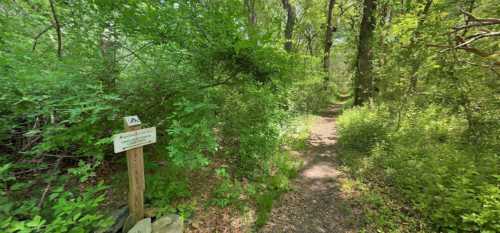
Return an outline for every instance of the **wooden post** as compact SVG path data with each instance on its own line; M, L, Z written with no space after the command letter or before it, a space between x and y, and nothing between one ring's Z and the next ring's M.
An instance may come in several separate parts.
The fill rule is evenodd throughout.
M126 151L128 172L129 182L128 203L129 209L129 217L126 222L125 227L126 228L133 226L138 222L144 218L144 195L145 187L144 168L143 147L137 147L139 148L131 149ZM128 122L125 118L124 121L125 131L128 132L137 130L141 129L141 124L130 126L130 122ZM128 231L129 229L123 229Z

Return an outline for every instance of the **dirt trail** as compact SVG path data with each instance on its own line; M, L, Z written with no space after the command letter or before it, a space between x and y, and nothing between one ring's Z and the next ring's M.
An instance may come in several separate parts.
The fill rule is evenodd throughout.
M305 161L305 165L293 185L293 191L285 194L278 203L276 203L267 224L260 232L267 233L276 233L280 232L295 233L320 233L355 232L359 221L357 217L360 214L355 205L351 200L349 194L343 191L342 185L345 178L345 174L339 170L336 160L336 145L337 139L336 124L336 120L339 110L339 106L333 106L321 115L312 128L308 151L302 155Z

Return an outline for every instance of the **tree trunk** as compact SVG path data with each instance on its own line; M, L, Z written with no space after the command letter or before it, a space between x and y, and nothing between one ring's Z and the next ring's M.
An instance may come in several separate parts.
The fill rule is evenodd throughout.
M100 76L100 79L104 86L106 90L113 90L116 85L116 81L119 75L120 71L118 66L117 57L118 42L116 36L115 31L111 23L109 22L102 26L104 27L100 38L100 45L101 55L103 59L103 65L104 70Z
M314 56L314 47L313 43L315 38L317 35L317 34L314 29L314 26L311 24L307 24L305 30L304 36L307 43L307 50L310 56Z
M53 23L55 30L56 28L57 36L57 44L58 42L57 52L58 58L61 59L62 57L62 40L61 25L58 18L56 11L55 4L53 0L50 0L49 2L53 19Z
M257 22L255 6L255 1L257 0L244 0L245 7L248 15L248 25L251 27L255 27Z
M330 61L331 55L330 55L332 44L333 34L336 30L336 29L333 25L332 19L333 17L333 9L335 4L335 0L329 0L327 16L327 24L325 36L324 52L323 67L326 74L325 78L325 82L329 81L330 65Z
M282 0L283 7L286 11L287 13L287 17L285 29L285 40L284 47L287 52L291 52L293 47L292 42L293 33L295 22L295 20L296 16L294 7L290 4L289 0Z
M309 35L305 35L307 36L305 37L307 42L307 50L310 56L313 56L314 55L313 50L314 50L313 45L313 39L315 39L311 36Z
M419 19L418 21L417 28L415 29L413 37L411 39L409 49L409 55L412 55L411 54L419 42L421 32L420 31L423 23L424 23L429 11L432 4L432 0L427 0L426 5L425 3L424 9L419 15ZM410 95L414 95L417 91L417 84L418 80L417 71L419 70L421 63L421 61L417 59L417 60L413 59L409 86L409 90L408 91Z
M364 0L363 7L363 17L360 25L356 66L354 81L354 105L360 106L372 97L373 89L373 82L371 68L372 70L371 63L372 51L371 43L376 23L375 16L374 14L376 9L376 0Z

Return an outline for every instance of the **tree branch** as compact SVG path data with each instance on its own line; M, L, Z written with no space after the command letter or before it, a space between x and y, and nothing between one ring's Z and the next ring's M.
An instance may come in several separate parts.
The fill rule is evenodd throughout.
M462 9L460 9L460 11L471 19L473 20L471 21L488 22L495 22L500 23L500 19L494 18L479 18L466 11Z
M57 54L59 58L62 58L62 39L61 26L58 19L56 12L54 0L49 0L50 5L52 14L54 21L54 26L56 30L57 34L58 47Z
M455 48L459 48L462 47L467 46L473 42L483 38L489 37L500 36L500 32L483 32L481 33L480 33L467 37L469 40L463 42L457 45Z
M451 47L446 45L432 44L427 44L426 46L430 47L443 48L445 48L444 49L440 51L440 53L449 51L455 49L460 49L474 54L479 56L483 58L489 58L492 54L486 52L473 47L470 47L469 45L457 47ZM496 66L500 66L500 61L493 61L492 65Z
M38 208L42 208L47 195L50 189L52 184L52 180L49 180L47 183L47 185L44 190L37 206ZM52 170L52 175L55 176L57 175L58 169L60 164L62 160L62 157L61 157L59 158L58 158L56 163Z
M38 39L50 29L54 26L52 25L50 25L48 26L34 37L34 39L32 49L33 53L35 51L38 41Z
M467 29L472 27L476 27L492 25L500 24L500 19L496 18L479 18L466 11L462 9L459 10L469 19L467 20L466 21L466 25L458 26L456 26L453 28L455 32ZM471 23L469 25L469 22L473 22Z

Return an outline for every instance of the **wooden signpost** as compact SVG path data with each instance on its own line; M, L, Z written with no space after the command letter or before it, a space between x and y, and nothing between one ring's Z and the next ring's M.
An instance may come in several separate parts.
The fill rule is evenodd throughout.
M124 227L125 232L139 221L144 218L144 195L145 185L144 170L143 147L145 145L151 144L156 142L156 127L141 129L141 120L136 116L129 116L124 118L124 127L126 132L118 134L113 136L114 148L114 152L118 153L126 151L129 182L128 202L129 210L129 217L128 217Z

